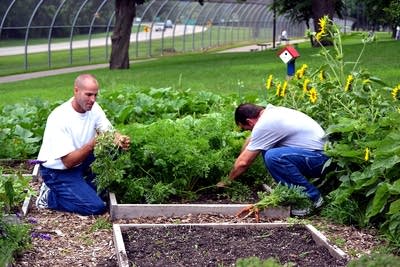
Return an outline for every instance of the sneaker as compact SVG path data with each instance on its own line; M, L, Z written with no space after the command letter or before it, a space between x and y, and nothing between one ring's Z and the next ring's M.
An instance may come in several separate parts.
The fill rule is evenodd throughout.
M320 196L318 200L313 203L313 205L314 209L318 209L319 208L323 205L324 201L322 196Z
M37 208L42 209L48 208L48 195L50 190L48 186L43 182L42 181L42 186L41 184L39 195L36 200L36 204L35 202Z
M310 214L313 209L315 209L314 210L319 208L323 205L324 201L322 196L320 196L318 200L314 202L312 208L296 209L291 209L291 214L295 216L305 216Z

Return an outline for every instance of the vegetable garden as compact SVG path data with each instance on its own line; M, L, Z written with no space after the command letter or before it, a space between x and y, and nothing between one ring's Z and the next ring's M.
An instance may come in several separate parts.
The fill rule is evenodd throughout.
M112 144L112 138L107 134L99 136L95 154L98 160L92 165L97 174L98 189L114 191L122 203L166 203L173 200L194 200L203 192L216 191L215 184L227 175L248 133L240 132L234 124L233 112L238 103L247 102L281 105L301 110L315 119L326 129L329 141L324 149L331 158L327 167L327 174L315 181L326 196L327 203L320 214L340 224L350 224L360 227L377 226L397 254L400 248L400 181L398 174L400 147L400 84L391 88L381 80L361 67L358 62L347 62L343 53L340 30L325 17L320 22L322 30L315 36L317 40L328 39L334 43L332 47L320 46L319 55L325 59L325 64L313 69L304 64L296 72L292 79L284 80L265 74L262 94L223 96L208 92L196 92L166 88L139 89L133 86L116 91L102 90L102 94L98 101L112 122L119 131L130 136L133 143L128 151L121 151ZM0 158L12 158L19 159L34 158L38 151L47 116L52 109L59 104L36 100L30 103L7 105L0 112ZM263 183L273 184L260 159L241 178L226 190L218 193L226 195L233 201L241 201L250 195L253 188ZM7 195L3 189L10 187L3 182L0 195ZM365 47L374 37L366 37L363 41Z

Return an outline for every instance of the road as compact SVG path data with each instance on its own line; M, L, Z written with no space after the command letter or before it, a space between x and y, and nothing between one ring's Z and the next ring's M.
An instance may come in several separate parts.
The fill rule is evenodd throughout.
M166 28L164 32L160 31L143 32L135 33L131 34L130 38L131 42L141 41L145 41L150 39L158 39L170 37L174 35L177 36L181 36L185 34L192 34L194 30L197 33L203 30L203 26L181 25L175 25L175 28ZM73 49L83 48L96 47L108 45L111 46L111 38L107 38L99 38L91 39L89 45L89 40L82 40L69 42L55 43L50 43L50 51L57 51ZM4 47L0 48L0 56L18 55L25 54L25 46L16 46L14 47ZM30 45L28 43L27 50L28 54L43 52L49 52L49 46L46 42L46 44Z

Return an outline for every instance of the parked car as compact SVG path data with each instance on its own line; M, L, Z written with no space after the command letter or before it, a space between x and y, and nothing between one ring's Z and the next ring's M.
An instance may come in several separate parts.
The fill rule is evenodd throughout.
M173 28L173 24L171 20L166 20L165 23L164 27L165 25L165 28Z
M165 31L165 24L161 22L157 23L154 24L154 29L156 32L159 31Z

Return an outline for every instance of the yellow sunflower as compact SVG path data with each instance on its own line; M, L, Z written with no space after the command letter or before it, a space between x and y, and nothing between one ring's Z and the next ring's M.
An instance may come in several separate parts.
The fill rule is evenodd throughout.
M315 104L317 100L318 96L316 89L313 87L312 87L309 92L309 98L311 103Z

